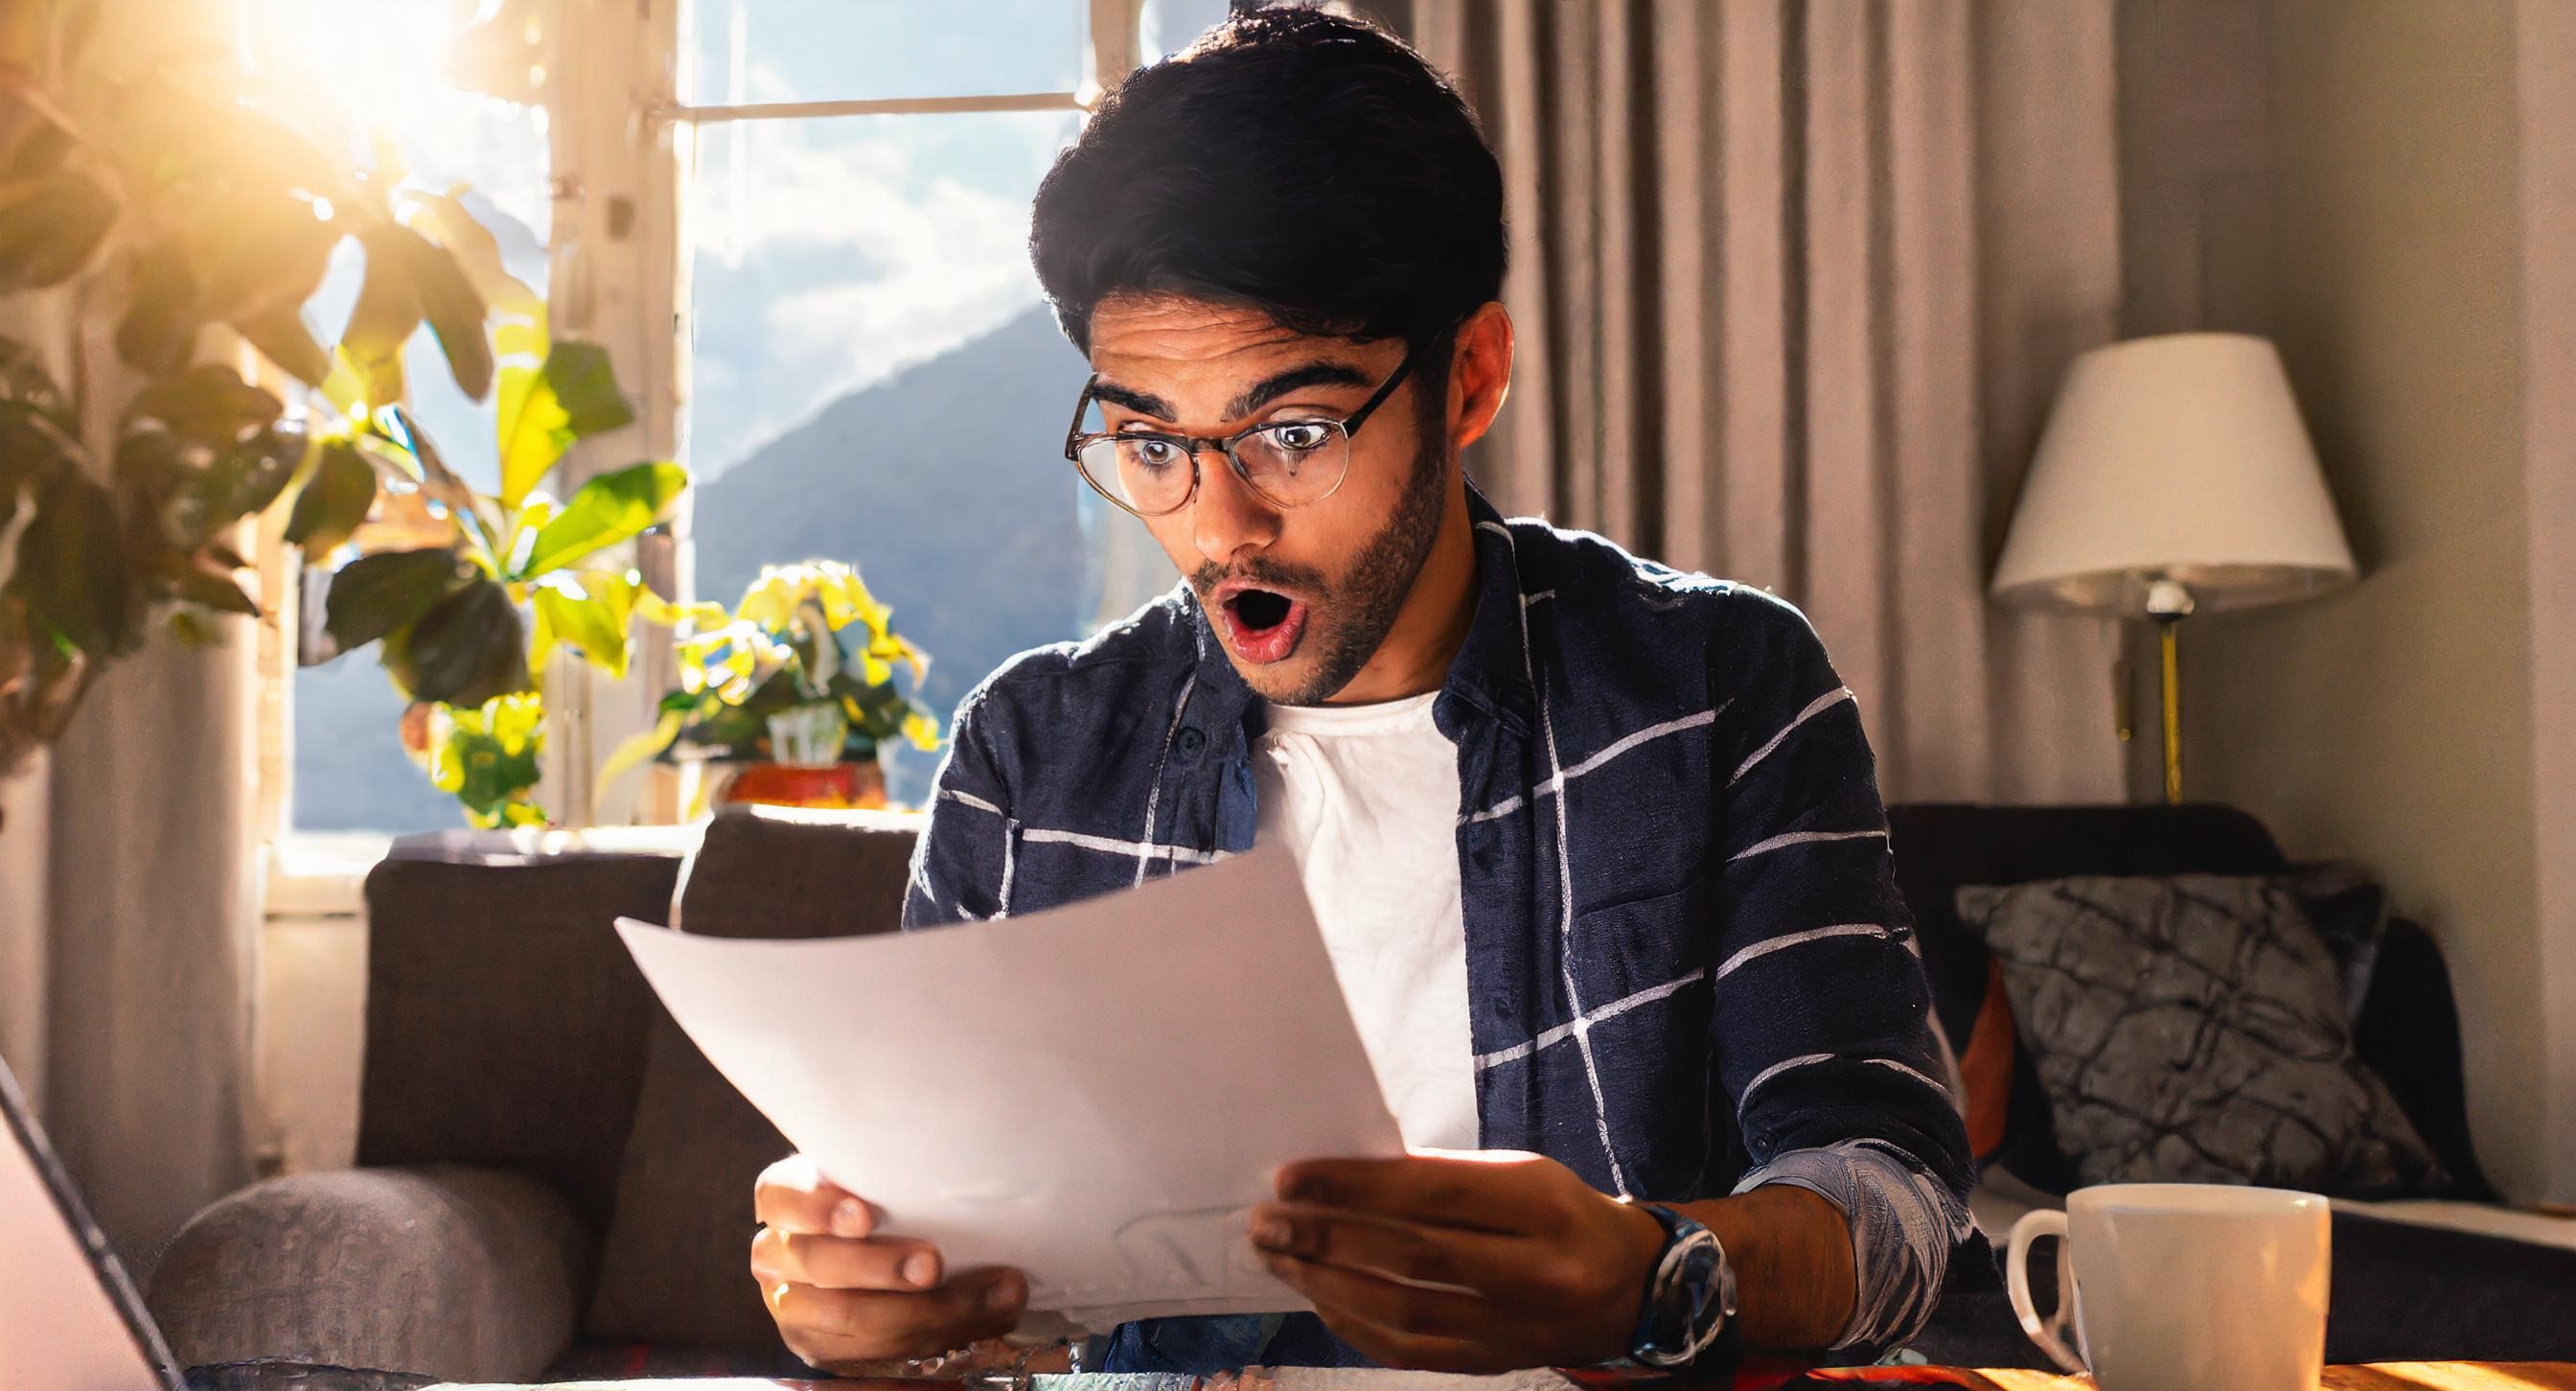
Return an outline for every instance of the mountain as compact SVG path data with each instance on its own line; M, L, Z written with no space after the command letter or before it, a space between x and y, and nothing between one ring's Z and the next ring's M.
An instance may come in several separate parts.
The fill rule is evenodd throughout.
M880 599L893 606L896 628L933 655L923 698L944 719L964 693L1014 652L1082 634L1094 612L1099 584L1084 528L1103 524L1104 504L1085 504L1087 489L1062 453L1063 433L1088 368L1040 306L949 352L833 401L804 423L765 444L698 490L694 526L698 595L731 603L764 565L827 558L854 564Z

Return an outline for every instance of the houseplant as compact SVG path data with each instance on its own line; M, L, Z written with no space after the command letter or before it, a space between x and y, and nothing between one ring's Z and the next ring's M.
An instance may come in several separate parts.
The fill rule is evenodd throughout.
M141 648L157 614L184 641L206 640L218 615L258 615L262 607L242 582L241 520L287 504L307 533L364 517L375 487L360 496L350 480L379 462L287 418L285 403L229 367L198 361L210 328L225 327L289 375L315 387L336 376L352 398L399 396L386 365L424 321L435 331L459 388L478 398L490 389L494 370L482 296L434 220L404 217L389 191L399 172L362 171L270 113L273 88L227 57L200 51L125 80L80 62L96 7L74 4L9 5L0 21L0 298L53 293L67 298L19 304L72 325L111 319L117 368L82 358L77 343L49 356L27 342L0 338L0 777L59 734L106 665ZM320 341L299 313L340 243L355 238L367 251L361 308L335 343Z
M679 685L662 699L657 726L622 745L603 768L602 782L667 753L737 764L726 799L861 806L882 805L884 784L877 751L898 738L926 751L938 746L938 722L926 707L897 683L898 668L908 673L915 692L926 671L928 656L893 629L890 609L874 597L854 568L838 561L764 567L730 613L693 614L675 645Z

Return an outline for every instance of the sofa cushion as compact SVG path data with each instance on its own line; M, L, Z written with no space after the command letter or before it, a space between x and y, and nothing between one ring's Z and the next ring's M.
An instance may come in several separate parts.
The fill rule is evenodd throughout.
M2384 1084L2353 1058L2341 972L2294 895L2273 876L2180 875L2165 877L2081 877L1998 888L1960 889L1959 910L2001 959L2016 1018L2051 1103L2057 1135L2087 1181L2252 1182L2358 1196L2414 1194L2442 1182L2439 1168Z
M576 855L444 862L388 858L369 874L366 887L369 961L361 1115L356 1160L362 1166L449 1162L513 1168L556 1183L595 1233L605 1225L642 1074L651 992L612 928L618 915L658 922L667 917L681 861L677 855Z
M2064 1192L2080 1179L2055 1142L2051 1112L2027 1050L2012 1036L2008 1019L1987 1010L1993 977L1993 958L1981 938L1961 925L1954 902L1957 889L1968 884L2001 885L2084 874L2257 873L2282 869L2286 861L2260 821L2236 808L2209 804L2170 806L1988 806L1948 803L1903 803L1887 809L1896 879L1915 922L1935 1014L1960 1051L1971 1126L2000 1139L1978 1156L2050 1192ZM1995 1071L1993 1051L2008 1055L2000 1103L1991 1084L1980 1098L1976 1074ZM1993 1039L1984 1055L1977 1046L1980 1036ZM2000 1125L1986 1114L2001 1109Z
M792 1146L717 1072L656 1000L641 1089L585 1332L593 1340L701 1348L778 1348L775 1327L748 1270L755 1177ZM674 926L689 932L740 938L806 938L857 935L896 930L919 819L869 813L823 813L744 807L715 817L685 872Z

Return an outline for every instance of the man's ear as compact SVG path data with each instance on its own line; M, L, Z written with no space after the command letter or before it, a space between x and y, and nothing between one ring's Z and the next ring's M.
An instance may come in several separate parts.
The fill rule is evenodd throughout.
M1462 450L1484 436L1508 396L1514 352L1514 330L1508 312L1500 302L1487 302L1467 318L1457 332L1448 378L1448 433L1455 447Z

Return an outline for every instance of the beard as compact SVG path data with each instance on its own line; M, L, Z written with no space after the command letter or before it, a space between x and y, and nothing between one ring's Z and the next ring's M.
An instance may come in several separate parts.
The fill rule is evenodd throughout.
M1204 615L1217 585L1231 578L1292 588L1308 596L1317 620L1308 637L1314 655L1309 675L1283 690L1264 689L1264 682L1237 662L1237 669L1265 700L1284 705L1321 705L1353 681L1388 636L1431 550L1446 509L1446 440L1435 430L1426 430L1419 440L1405 491L1386 523L1361 546L1339 581L1329 579L1318 569L1256 556L1232 566L1205 563L1189 576Z

